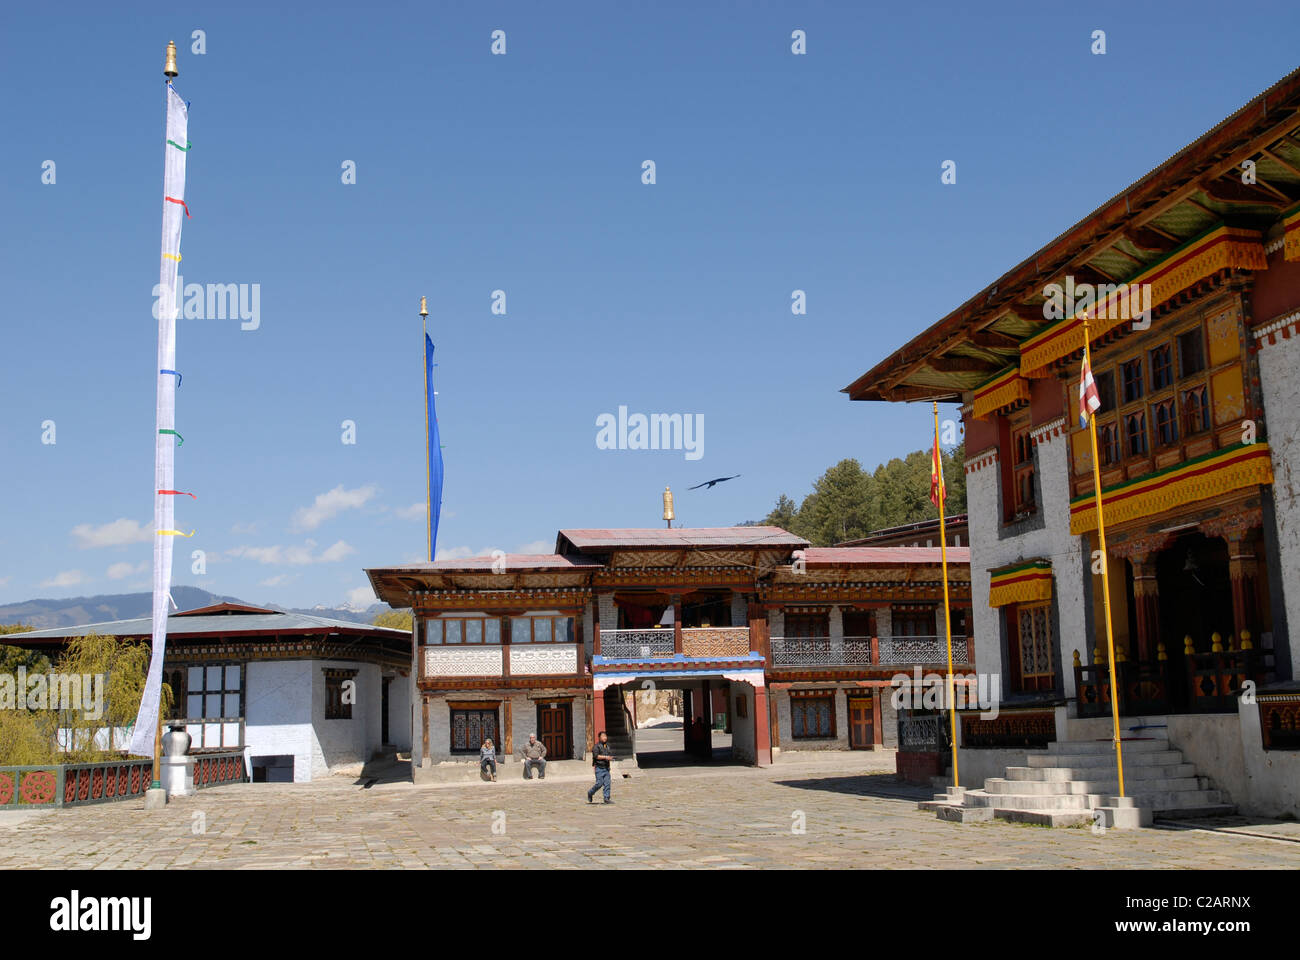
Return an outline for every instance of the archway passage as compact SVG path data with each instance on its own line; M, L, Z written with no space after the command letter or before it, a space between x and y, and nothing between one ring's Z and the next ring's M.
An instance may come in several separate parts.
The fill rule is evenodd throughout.
M599 695L603 709L602 721L617 756L635 757L638 767L651 768L744 765L770 762L766 734L766 689L719 675L704 676L660 676L637 678L606 687Z

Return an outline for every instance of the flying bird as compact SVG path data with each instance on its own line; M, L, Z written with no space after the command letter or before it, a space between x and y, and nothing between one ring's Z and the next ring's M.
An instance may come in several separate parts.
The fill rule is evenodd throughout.
M723 477L714 479L689 488L687 490L694 490L703 487L711 488L717 484L728 480L737 478L741 475L736 475L729 477Z

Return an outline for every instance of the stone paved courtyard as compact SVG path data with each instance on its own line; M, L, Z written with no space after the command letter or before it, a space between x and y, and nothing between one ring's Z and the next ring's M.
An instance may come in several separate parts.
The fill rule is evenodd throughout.
M915 809L915 801L929 792L896 784L892 775L852 773L822 765L783 764L763 770L743 767L644 771L615 783L615 805L586 805L586 781L470 783L436 787L338 777L310 784L232 785L171 802L163 812L146 812L142 800L47 812L0 814L0 866L4 868L416 868L423 867L874 868L1299 868L1300 843L1199 829L1150 829L1093 835L1089 829L1050 829L1002 823L951 825ZM801 810L807 832L794 833Z

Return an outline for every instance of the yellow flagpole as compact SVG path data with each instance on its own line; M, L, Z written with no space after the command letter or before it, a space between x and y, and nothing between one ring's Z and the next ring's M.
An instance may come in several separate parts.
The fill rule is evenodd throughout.
M947 560L946 556L945 503L946 486L944 482L942 458L939 454L939 427L937 401L933 403L935 435L935 466L939 478L938 500L946 636L947 640L947 696L949 707L954 787L960 787L958 760L958 747L953 674L953 660Z
M426 550L430 562L433 562L431 490L429 431L428 411L429 407L429 375L427 355L427 299L423 295L421 299L420 314L422 318L422 328L424 335L421 342L421 353L425 387L425 426L426 456L425 460L426 472L426 534L427 546Z
M1093 464L1095 501L1099 541L1104 612L1105 619L1113 725L1113 737L1117 767L1117 775L1120 797L1125 797L1125 789L1119 719L1119 697L1116 673L1106 541L1104 529L1102 503L1102 491L1095 417L1090 410L1088 416ZM1085 314L1083 327L1084 343L1084 359L1090 374L1091 368L1089 340L1089 325Z

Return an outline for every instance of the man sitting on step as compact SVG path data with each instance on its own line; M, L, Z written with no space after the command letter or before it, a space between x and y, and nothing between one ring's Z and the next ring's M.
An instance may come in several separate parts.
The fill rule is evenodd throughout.
M524 779L532 780L532 770L535 766L539 772L539 779L545 779L546 757L546 748L544 744L536 739L535 733L530 733L528 742L523 748L523 771Z

